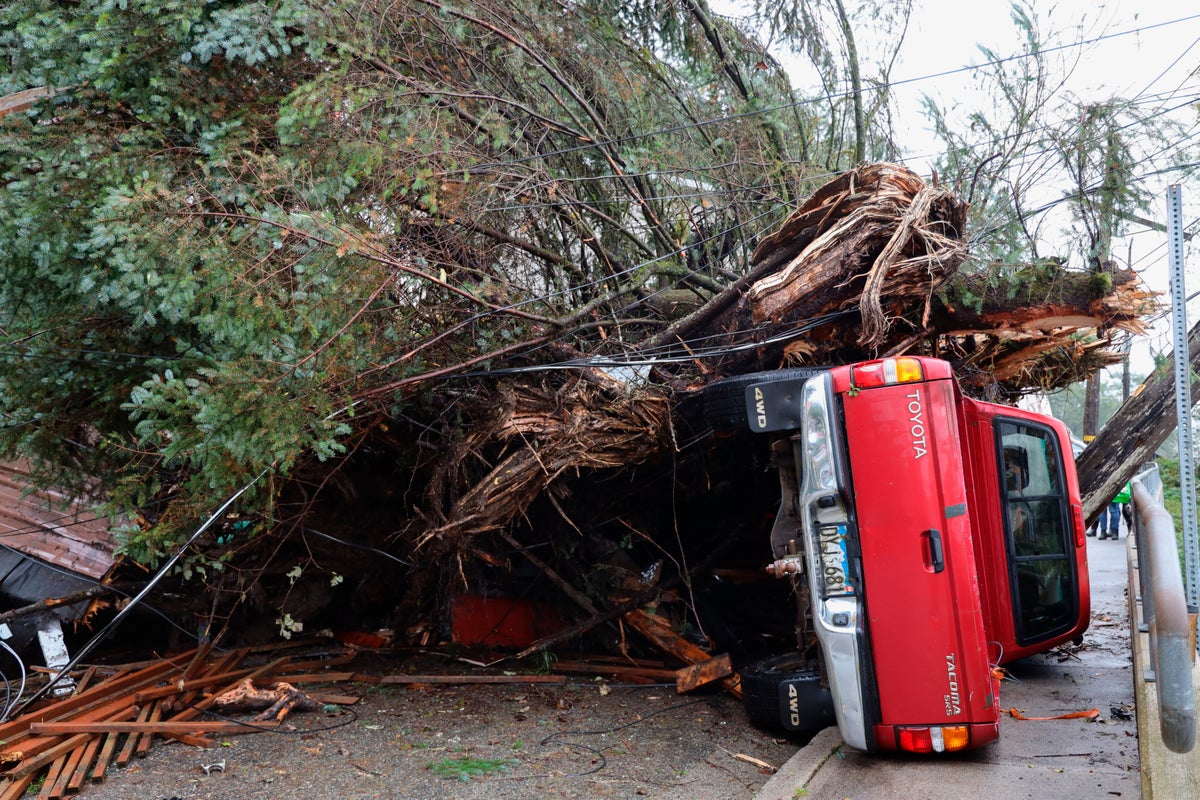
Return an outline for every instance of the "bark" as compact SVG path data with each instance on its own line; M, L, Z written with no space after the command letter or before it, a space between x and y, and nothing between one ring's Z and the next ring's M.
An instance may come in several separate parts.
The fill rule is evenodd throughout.
M314 710L319 707L317 703L291 684L284 682L277 682L269 689L258 689L251 679L247 678L238 685L215 698L214 705L217 709L225 713L250 710L263 710L254 720L263 721L268 720L281 721L292 710Z
M1140 387L1117 411L1076 461L1085 518L1090 524L1120 488L1138 472L1145 463L1152 460L1158 448L1176 428L1178 423L1174 407L1174 355L1164 367L1151 374ZM1191 329L1188 338L1188 355L1192 376L1200 375L1200 322ZM1191 393L1193 404L1200 392L1200 380L1193 376Z
M1089 376L1086 382L1084 403L1083 426L1083 438L1086 443L1092 441L1097 434L1099 429L1101 384L1098 372Z

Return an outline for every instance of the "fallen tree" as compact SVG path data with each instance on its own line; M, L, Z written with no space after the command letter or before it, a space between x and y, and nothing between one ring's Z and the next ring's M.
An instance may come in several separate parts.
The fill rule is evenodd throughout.
M1153 372L1113 415L1093 441L1089 443L1077 461L1085 518L1090 525L1122 487L1149 462L1153 461L1156 451L1179 426L1175 405L1175 356L1173 355ZM1194 405L1200 394L1200 322L1190 330L1187 341L1191 380L1190 395Z
M488 410L466 426L468 433L438 460L428 506L438 511L413 520L403 534L420 549L438 543L434 553L462 552L469 536L510 525L567 470L620 470L669 453L667 410L695 389L716 378L747 371L791 365L846 362L886 354L914 353L938 356L953 361L967 390L989 398L1014 400L1024 393L1069 385L1123 357L1109 336L1113 330L1142 331L1142 318L1158 305L1132 272L1112 271L1102 276L1065 270L1060 262L1040 263L1001 281L984 273L962 276L956 272L965 257L965 205L946 190L927 184L906 168L878 163L844 173L816 192L755 248L751 274L679 323L629 352L656 352L673 341L695 358L655 368L652 382L625 386L597 368L579 368L555 390L502 383L484 391L478 406ZM481 476L468 463L488 464ZM955 299L973 295L976 306Z
M522 574L594 620L619 620L611 611L633 596L669 598L681 620L695 613L702 576L693 575L689 563L734 541L754 542L735 549L739 566L758 567L763 522L778 498L752 453L713 455L713 435L686 412L700 389L716 378L756 370L851 361L887 354L931 354L954 362L967 392L1012 402L1026 392L1066 385L1121 358L1110 333L1137 330L1156 302L1131 272L1080 273L1048 260L1006 278L985 266L964 272L966 205L951 193L894 164L873 164L843 173L815 192L755 247L748 270L685 317L639 340L611 341L598 358L534 323L526 335L538 346L518 358L519 370L446 381L410 380L402 388L426 399L395 415L377 385L361 390L355 432L345 457L302 462L273 490L276 519L241 520L269 536L240 536L233 530L198 545L210 560L234 552L223 571L208 577L219 621L240 604L285 628L322 617L341 601L405 632L399 640L426 643L446 636L441 619L450 598L464 591L509 591ZM666 558L683 589L655 592L657 581L642 577ZM391 561L363 560L355 544L386 551ZM355 576L351 596L338 602L337 584L344 575Z

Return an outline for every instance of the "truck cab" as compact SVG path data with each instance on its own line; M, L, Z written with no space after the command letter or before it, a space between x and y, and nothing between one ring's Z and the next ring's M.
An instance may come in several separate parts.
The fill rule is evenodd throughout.
M947 752L983 746L999 736L999 664L1049 649L1082 634L1090 615L1082 509L1067 429L1059 421L1019 409L963 397L947 361L902 356L807 372L781 371L734 378L726 391L743 391L744 419L750 430L770 435L783 496L771 535L771 573L794 580L803 630L815 641L815 664L828 687L842 738L863 751ZM780 703L791 702L790 719L796 722L796 688L780 682Z
M977 537L976 549L984 595L985 624L991 639L1002 649L995 657L1000 665L1035 654L1082 636L1090 617L1090 596L1083 517L1069 434L1061 421L1015 408L963 399L962 404L967 446L979 456L968 461L968 489L985 535Z

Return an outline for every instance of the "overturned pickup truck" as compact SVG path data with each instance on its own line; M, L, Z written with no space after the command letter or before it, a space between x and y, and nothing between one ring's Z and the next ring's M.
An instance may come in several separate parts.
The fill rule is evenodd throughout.
M800 612L798 651L747 667L742 674L747 710L754 721L798 732L816 730L835 721L846 744L865 751L949 752L982 746L999 737L999 681L995 667L1080 637L1089 621L1089 588L1083 516L1068 430L1060 421L1012 407L964 398L946 361L902 356L827 369L787 369L734 377L705 387L705 414L716 427L744 426L771 437L772 458L779 475L783 498L771 533L772 573L792 580Z

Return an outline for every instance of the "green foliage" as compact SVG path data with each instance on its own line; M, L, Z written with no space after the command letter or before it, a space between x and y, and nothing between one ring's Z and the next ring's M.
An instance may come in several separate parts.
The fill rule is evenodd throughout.
M1179 460L1160 456L1156 459L1159 469L1159 475L1163 485L1163 506L1171 516L1173 520L1181 566L1186 576L1186 564L1183 537L1183 504L1181 490Z
M498 773L507 771L517 762L511 759L484 759L465 757L443 759L439 761L429 763L426 768L440 777L460 780L465 782L474 777Z
M745 269L748 236L767 228L832 160L811 167L802 154L848 150L813 126L821 114L801 103L753 33L697 4L474 3L128 0L58 3L13 0L0 24L0 94L47 86L51 94L29 111L0 117L0 456L29 455L42 478L77 487L98 479L115 514L139 509L144 523L126 530L125 549L146 562L160 558L222 499L264 472L270 477L240 499L238 511L276 522L278 487L299 472L341 457L355 437L387 415L403 416L434 439L452 424L465 384L431 380L487 366L541 360L546 337L601 356L662 327L662 316L648 301L660 288L712 292Z

